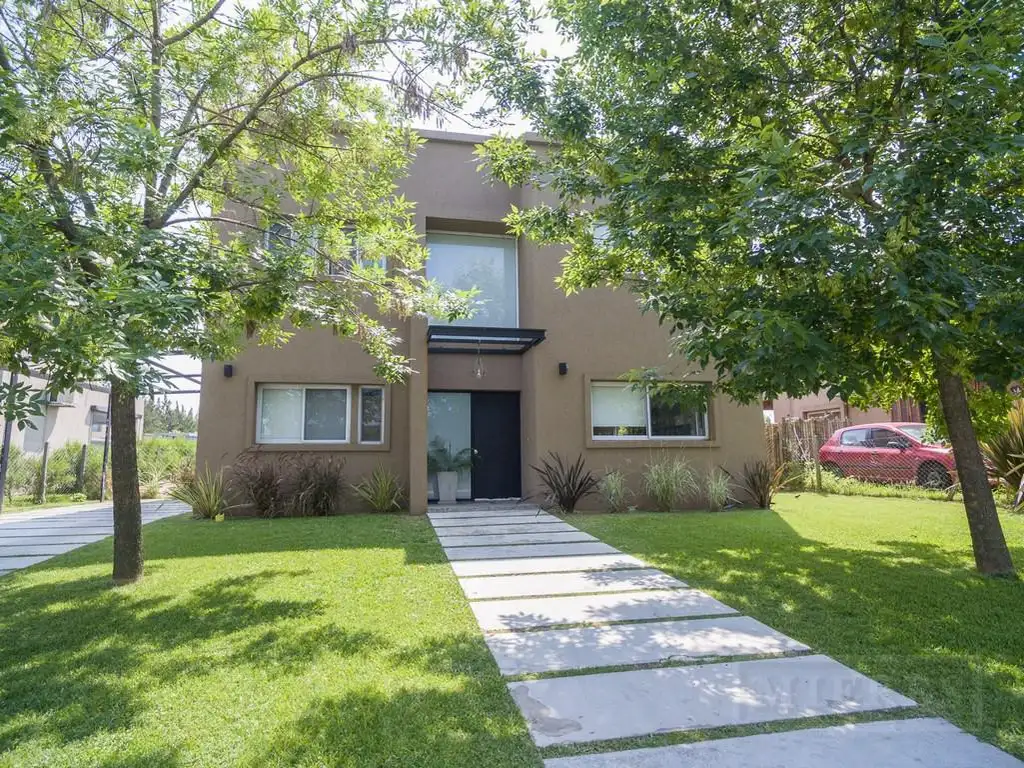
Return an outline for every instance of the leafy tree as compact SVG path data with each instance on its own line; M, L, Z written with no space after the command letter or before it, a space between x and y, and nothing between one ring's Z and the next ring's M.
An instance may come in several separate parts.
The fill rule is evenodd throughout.
M137 580L143 571L135 436L135 398L162 375L146 361L177 349L197 357L230 357L248 335L262 342L281 343L295 327L323 324L358 342L379 361L378 373L393 380L409 371L406 361L394 351L396 335L379 319L426 311L444 315L461 309L465 297L435 296L419 272L423 255L409 219L410 203L395 196L395 182L419 141L404 123L409 115L443 115L458 103L453 85L470 60L472 39L492 34L515 38L501 0L257 0L253 2L145 0L11 0L0 5L0 208L0 366L22 371L25 352L44 370L54 390L69 389L81 380L110 379L116 583ZM386 254L390 270L372 266L369 260ZM354 242L370 259L350 259ZM20 394L4 392L12 414Z
M490 85L502 106L522 110L552 144L539 154L521 140L493 140L482 153L494 174L509 182L543 184L558 192L558 202L512 213L511 224L543 241L571 242L560 283L568 291L606 283L627 286L673 330L680 352L718 370L718 389L744 400L825 390L834 396L872 398L885 391L924 400L936 394L956 456L977 567L985 574L1014 573L966 403L965 382L980 381L999 393L1024 369L1024 203L1022 106L1024 5L1017 1L901 0L736 0L712 5L694 0L553 0L553 14L578 47L573 55L551 65L507 54L487 65Z
M192 433L197 432L197 424L195 415L192 409L185 410L180 403L171 404L169 398L166 394L162 399L158 400L152 396L145 401L144 426L147 433L177 432Z

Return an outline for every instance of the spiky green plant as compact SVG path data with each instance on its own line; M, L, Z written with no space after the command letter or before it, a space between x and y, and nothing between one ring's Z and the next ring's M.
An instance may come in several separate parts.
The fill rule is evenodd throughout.
M530 465L539 474L545 493L543 507L557 508L566 513L573 513L581 499L594 492L599 480L591 471L586 469L582 454L571 464L567 462L558 454L550 451L549 456L551 460L542 459L541 466Z
M709 511L716 512L722 511L731 499L732 479L729 474L719 468L714 468L704 477L704 495Z
M626 482L626 475L621 470L611 470L601 477L598 484L598 491L610 512L616 513L626 511L633 495Z
M405 492L400 479L394 471L382 465L378 465L369 475L359 482L352 485L353 492L368 505L374 513L394 513L403 511L404 507Z
M648 464L643 474L643 490L651 499L657 510L665 512L680 508L688 498L699 494L701 489L695 472L685 459L679 458L652 462Z
M228 508L224 491L223 474L219 471L213 474L207 469L197 474L191 479L175 487L171 492L171 497L186 504L192 508L193 516L198 519L214 519L222 515Z
M992 473L998 480L1001 485L1007 487L1014 495L1019 491L1024 475L1024 462L1021 458L1024 454L1024 402L1018 401L1010 412L1006 430L981 446L990 465Z

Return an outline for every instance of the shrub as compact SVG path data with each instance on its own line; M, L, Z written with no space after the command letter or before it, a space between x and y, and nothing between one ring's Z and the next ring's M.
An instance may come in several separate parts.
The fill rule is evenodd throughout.
M352 489L359 498L366 502L373 512L380 513L391 513L403 511L405 495L404 490L398 477L393 471L382 465L378 465L370 474L358 483L352 485Z
M140 497L144 499L150 499L157 498L162 494L164 485L168 480L168 476L166 470L156 467L146 467L148 468L139 470L139 481Z
M610 470L599 480L597 488L609 511L613 513L623 512L627 510L632 494L626 483L626 475L619 470Z
M311 516L325 516L341 512L346 488L343 474L344 460L333 457L316 457L302 460L297 464L292 485L290 512L294 516L302 517Z
M984 453L993 468L993 473L998 480L1000 485L1009 489L1015 499L1024 477L1024 402L1017 402L1010 413L1006 430L982 445Z
M186 504L192 508L193 517L200 519L214 519L223 515L227 508L224 490L223 476L221 472L213 474L207 470L188 482L177 486L171 491L171 497Z
M746 462L743 468L740 481L740 485L756 506L763 509L770 508L775 495L785 487L794 477L794 470L791 465L783 464L773 469L765 460L757 460L751 464Z
M643 485L645 493L650 497L658 511L670 511L683 505L687 497L697 495L700 489L695 472L683 458L654 462L648 465L643 474Z
M576 461L571 464L566 463L559 454L549 453L551 460L543 459L540 467L530 465L539 475L545 490L544 507L555 507L566 513L573 513L580 500L594 491L600 481L585 466L583 456L579 455Z
M273 518L286 514L288 510L288 476L291 465L283 456L279 459L265 459L252 454L247 454L239 457L231 468L231 476L230 485L260 517Z
M731 493L732 479L728 473L719 468L714 468L704 477L704 491L705 499L708 509L713 512L721 512L732 498Z

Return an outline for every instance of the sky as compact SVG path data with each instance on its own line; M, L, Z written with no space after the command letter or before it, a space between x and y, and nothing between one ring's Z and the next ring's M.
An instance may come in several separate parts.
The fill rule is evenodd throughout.
M533 53L545 52L547 56L566 56L572 53L575 46L561 37L553 20L546 17L539 20L539 31L529 40L529 47ZM440 126L435 118L421 122L417 127L458 132L489 132L486 128L450 118L445 119ZM175 355L161 358L161 362L180 373L198 375L201 371L201 360L183 355ZM168 394L172 403L179 403L183 408L192 410L198 415L200 398L198 394L186 394L178 395ZM520 117L511 120L502 130L515 135L530 129L529 122ZM198 385L188 380L174 379L166 384L165 388L171 392L175 389L190 390L199 389ZM465 114L469 115L481 105L482 101L478 99L467 105ZM535 7L541 8L544 0L535 0Z

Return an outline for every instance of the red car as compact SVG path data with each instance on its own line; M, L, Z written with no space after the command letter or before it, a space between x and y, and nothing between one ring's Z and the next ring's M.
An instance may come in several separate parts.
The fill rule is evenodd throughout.
M878 423L853 426L837 430L819 450L819 460L823 469L841 476L848 476L873 482L915 484L932 488L947 488L955 482L956 472L952 449L941 445L925 442L924 437L926 425L919 423Z

